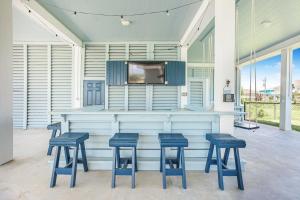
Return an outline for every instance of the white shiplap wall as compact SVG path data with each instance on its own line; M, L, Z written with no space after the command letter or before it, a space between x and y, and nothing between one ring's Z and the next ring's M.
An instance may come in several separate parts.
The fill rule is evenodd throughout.
M204 96L204 85L203 81L191 81L189 85L190 89L189 91L190 93L190 100L189 105L193 107L199 108L203 108L204 104L203 100Z
M173 110L177 108L178 106L178 88L175 86L162 86L154 85L153 88L152 107L153 110Z
M193 80L199 80L203 81L204 80L208 80L208 88L206 88L209 92L208 91L210 98L209 100L212 102L213 101L214 83L214 68L205 66L208 64L201 64L199 63L197 67L188 66L187 73L187 75L188 81L192 79ZM192 92L191 95L193 95ZM204 65L202 66L200 65Z
M178 60L179 56L178 54L179 48L177 48L177 44L154 44L154 60Z
M128 87L128 109L131 110L146 110L146 86L144 85L131 85L129 86Z
M24 78L25 73L25 69L24 65L25 60L24 58L25 50L23 45L14 45L13 48L13 100L13 123L14 127L18 128L22 128L25 126L24 121L24 117L25 107L24 103L25 91L25 76Z
M108 90L109 94L108 101L108 108L111 110L124 110L124 105L125 93L124 86L109 86Z
M50 123L60 121L59 116L51 116L51 111L55 111L63 109L67 109L72 107L72 47L66 45L56 44L58 45L42 44L15 44L13 47L13 98L13 119L15 128L45 128Z
M160 60L179 60L180 56L179 55L180 50L175 42L166 43L156 42L137 43L137 42L127 43L89 43L85 44L84 79L105 79L105 64L106 60ZM146 110L146 94L147 88L152 86L136 86L110 86L106 87L108 96L107 99L108 109L117 110L124 110L128 108L130 110ZM147 102L154 102L153 109L157 110L161 109L168 110L177 108L178 98L178 88L170 86L167 87L163 86L154 86L154 91L152 100ZM164 94L171 95L168 97ZM100 74L99 72L104 72Z
M28 79L27 86L27 124L28 128L35 128L46 127L48 123L48 101L47 97L48 93L47 91L48 85L48 62L47 45L28 45L27 53L28 55L27 60L28 68L27 75Z
M106 57L106 47L103 43L102 45L86 45L85 50L85 61L84 76L87 77L96 77L105 78L105 71L106 61L105 63Z
M72 109L72 47L65 45L52 45L51 48L51 111L55 111L68 109ZM52 115L51 122L56 122L61 121L61 117L56 115Z
M43 128L49 123L61 120L58 116L51 116L49 112L67 108L71 108L72 92L72 48L64 45L38 44L19 44L14 46L14 61L13 65L14 73L13 83L14 87L14 127ZM90 43L85 45L83 79L105 79L105 64L106 60L144 60L148 59L153 60L178 60L180 57L176 42L165 43L163 42L148 42L140 43L135 42L131 43ZM153 102L153 110L158 109L172 109L177 106L178 98L178 91L177 87L153 86L113 86L107 87L108 101L108 108L115 110L123 110L127 108L130 110L145 110L147 101L146 96L147 87L153 88L153 96L150 102ZM170 101L163 97L166 92L170 94Z
M147 58L147 45L145 44L129 44L129 60L146 60Z

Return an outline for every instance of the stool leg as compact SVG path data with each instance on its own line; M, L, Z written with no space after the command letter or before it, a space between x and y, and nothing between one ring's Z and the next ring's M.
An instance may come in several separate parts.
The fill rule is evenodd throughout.
M61 150L61 146L58 146L55 158L53 164L53 168L51 180L50 185L50 187L54 187L56 185L56 181L57 177L56 168L58 168L59 165L60 155Z
M49 144L47 154L49 157L52 153L52 149L53 151L54 146L50 145ZM51 137L50 139L54 138L56 135L57 130L55 128L52 132Z
M136 160L134 159L136 159L135 155L136 149L134 146L132 149L132 189L136 188L135 187L135 172Z
M78 155L78 148L80 147L76 146L74 149L73 155L72 168L71 180L70 187L74 187L75 186L76 178L77 167Z
M162 175L163 189L166 189L166 170L165 166L166 168L166 164L165 161L166 163L165 153L165 149L166 148L162 147L162 170L163 174Z
M240 190L244 190L244 188L242 176L241 166L240 161L239 150L238 148L234 148L235 166L236 164L237 176L238 186Z
M183 147L180 148L181 150L180 149L181 153L181 163L182 177L182 186L185 190L186 188L186 180L185 165L185 160L184 153L184 149Z
M120 152L120 147L115 147L116 149L116 162L117 168L121 168Z
M214 148L214 146L211 142L210 144L210 147L208 153L207 160L205 168L205 173L209 173L210 169L211 162Z
M160 148L160 172L162 172L162 148Z
M180 153L181 151L179 147L177 149L177 161L176 168L178 169L180 166L180 162L181 154Z
M135 159L135 171L137 172L138 171L137 162L137 151L135 147L134 151Z
M69 146L68 148L68 146L65 146L64 149L65 158L66 164L67 166L70 162Z
M83 141L80 145L82 157L83 167L85 172L89 171L88 170L87 160L86 155L85 145Z
M222 163L221 152L219 147L216 147L217 164L218 172L218 180L219 188L222 190L224 190L223 175Z
M113 153L112 168L112 183L111 187L114 188L115 188L115 184L116 176L115 178L116 174L115 172L116 168L116 161L117 147L113 148Z
M226 167L227 165L229 157L230 149L231 148L226 148L224 153L223 162Z

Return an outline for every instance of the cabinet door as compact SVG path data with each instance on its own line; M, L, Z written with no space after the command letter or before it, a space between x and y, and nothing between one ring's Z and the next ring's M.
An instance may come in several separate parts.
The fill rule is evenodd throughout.
M180 86L186 85L185 84L185 62L179 61L168 61L165 67L165 74L166 80L165 80L167 85Z
M104 81L84 81L84 100L83 105L86 106L100 105L104 105L104 94L105 96L104 87Z
M124 61L107 61L106 68L106 79L107 85L126 85L127 83L127 69L128 71L127 63Z

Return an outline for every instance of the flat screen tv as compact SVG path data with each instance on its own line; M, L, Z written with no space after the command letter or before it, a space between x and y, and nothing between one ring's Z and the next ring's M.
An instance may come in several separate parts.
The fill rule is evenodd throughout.
M165 68L165 63L163 62L148 62L130 61L132 62L128 62L128 84L164 84L165 80L165 72L164 74Z

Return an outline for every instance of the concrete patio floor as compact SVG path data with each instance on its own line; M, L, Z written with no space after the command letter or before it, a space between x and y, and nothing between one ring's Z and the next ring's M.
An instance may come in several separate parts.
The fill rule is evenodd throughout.
M300 133L296 132L284 132L280 131L276 128L262 125L260 129L255 132L240 129L236 129L235 133L237 137L244 138L247 142L247 148L241 151L241 158L247 162L246 167L246 171L243 173L245 188L244 192L237 189L236 177L225 177L225 191L219 191L217 184L217 176L216 171L206 175L203 171L193 171L187 173L188 189L186 190L181 189L181 179L177 178L168 178L168 188L164 191L161 186L161 176L159 172L151 171L142 171L137 174L137 185L136 189L130 189L130 178L126 177L122 177L118 178L116 189L110 189L111 177L111 171L90 171L86 173L79 171L77 177L77 184L75 188L69 189L69 177L61 176L58 178L57 187L50 189L49 185L51 170L48 164L49 157L46 156L47 145L50 134L44 130L15 130L14 137L14 160L5 165L0 166L0 199L3 200L17 199L40 200L54 199L58 200L95 199L141 199L145 200L164 199L252 199L300 199L300 191L299 187L300 183Z

